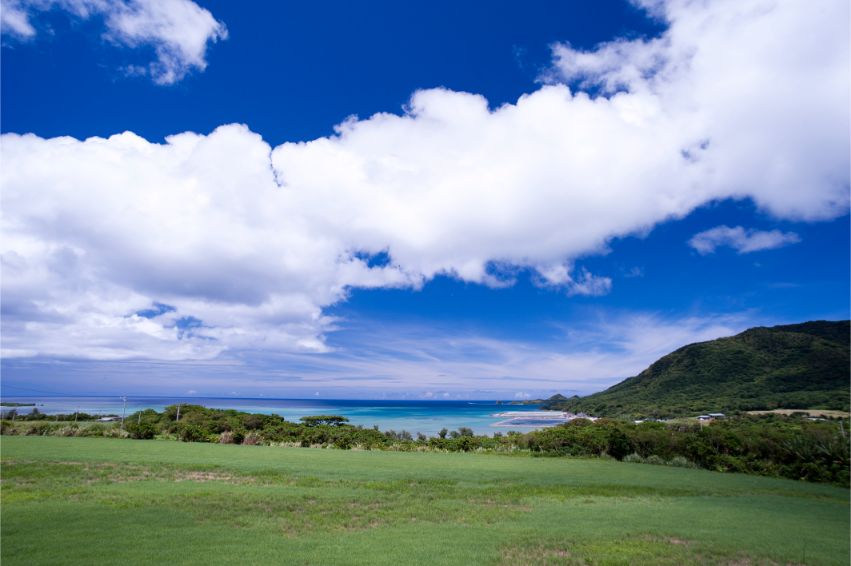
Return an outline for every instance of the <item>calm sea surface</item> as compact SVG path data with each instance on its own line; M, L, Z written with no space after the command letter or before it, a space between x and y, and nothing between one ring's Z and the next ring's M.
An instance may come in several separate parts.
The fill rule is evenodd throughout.
M197 404L212 408L233 409L254 413L277 414L290 421L295 421L304 416L326 414L340 415L349 418L352 424L368 427L377 426L383 431L392 429L434 435L443 427L450 430L468 426L477 434L491 435L495 432L526 431L564 422L542 413L537 405L515 405L499 404L495 401L326 400L310 399L127 397L126 411L128 415L136 411L149 408L161 411L167 406L178 403ZM46 414L69 414L78 411L93 414L122 414L123 403L120 397L13 397L5 396L1 399L6 402L36 403L37 409ZM512 424L512 413L520 413L517 424ZM28 412L31 407L19 407L18 413ZM536 415L521 415L536 410ZM11 407L4 407L5 412Z

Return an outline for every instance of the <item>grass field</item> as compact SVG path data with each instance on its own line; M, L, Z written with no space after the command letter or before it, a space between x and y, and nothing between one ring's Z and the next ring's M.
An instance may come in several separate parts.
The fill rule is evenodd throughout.
M611 461L466 454L372 452L81 438L2 437L2 565L25 564L361 564L365 565L456 564L840 564L849 564L849 490L803 482Z

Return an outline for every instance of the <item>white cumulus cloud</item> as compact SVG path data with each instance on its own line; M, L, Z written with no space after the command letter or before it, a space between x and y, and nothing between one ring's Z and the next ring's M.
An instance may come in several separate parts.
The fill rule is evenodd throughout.
M773 249L800 242L800 238L796 233L777 230L765 231L746 229L740 226L734 227L723 225L696 234L689 240L688 244L702 255L714 253L718 247L729 246L741 254L764 250Z
M108 358L210 359L228 350L327 351L324 336L336 327L323 309L345 299L350 288L418 287L439 274L490 286L510 285L512 269L534 270L538 282L574 294L597 295L609 292L612 279L576 267L585 255L605 252L611 239L640 233L716 199L749 198L777 217L814 220L847 214L849 177L848 5L844 2L802 3L758 0L705 3L671 0L656 7L670 28L657 40L609 43L584 54L556 45L552 83L499 108L491 108L482 96L439 89L416 91L402 114L384 113L340 123L334 136L273 147L243 125L222 126L208 135L186 132L154 144L132 133L82 140L7 134L1 138L3 345L5 356L57 355ZM172 308L153 317L138 314L157 302ZM601 89L598 97L581 91Z
M227 38L227 29L223 23L216 20L210 12L190 0L2 0L0 15L3 31L23 39L31 38L37 35L37 31L31 20L33 14L56 9L65 11L73 17L84 19L95 17L103 18L105 27L104 38L112 42L129 47L149 46L153 48L157 59L146 67L133 66L131 70L135 73L149 74L156 83L171 84L181 80L191 69L202 70L206 68L206 51L209 43Z
M676 179L683 193L709 190L717 196L750 197L770 212L784 217L813 220L847 212L849 155L849 4L841 0L817 0L805 3L794 0L664 0L636 0L671 25L658 39L615 40L586 53L564 44L554 46L555 68L548 76L584 88L598 89L631 110L635 121L676 137L682 158L700 172L697 181L687 174ZM645 139L649 145L659 145L667 140Z

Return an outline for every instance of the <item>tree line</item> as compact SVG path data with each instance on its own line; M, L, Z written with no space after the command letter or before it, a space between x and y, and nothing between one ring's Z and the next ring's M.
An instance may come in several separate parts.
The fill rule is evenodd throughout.
M471 429L442 430L435 436L351 425L345 417L330 415L303 417L300 422L287 421L282 416L249 413L191 405L171 405L161 412L149 409L130 414L121 424L51 422L38 416L31 420L0 420L0 432L7 434L128 437L135 439L169 439L190 442L314 447L370 450L480 452L524 452L536 456L608 457L623 461L701 468L725 472L737 472L849 485L849 424L847 419L812 421L803 416L741 415L704 425L690 423L634 422L610 419L576 419L561 425L525 433L515 432L475 435Z

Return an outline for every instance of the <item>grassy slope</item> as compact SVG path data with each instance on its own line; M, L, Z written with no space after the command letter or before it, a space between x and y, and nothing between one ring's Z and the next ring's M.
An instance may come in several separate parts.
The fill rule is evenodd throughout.
M849 322L816 321L802 324L750 329L736 336L688 345L662 358L641 373L606 390L586 397L554 403L552 407L607 416L658 416L662 417L695 415L702 412L786 408L816 408L849 411Z
M782 480L598 460L575 460L466 454L363 452L76 438L2 437L2 564L132 564L156 562L190 564L261 563L310 564L616 564L769 563L848 564L849 494L845 489Z

